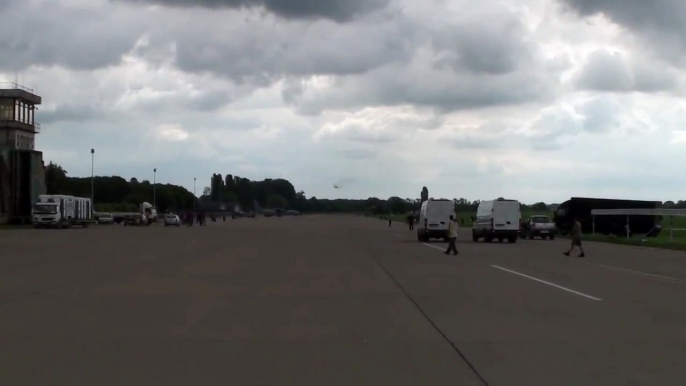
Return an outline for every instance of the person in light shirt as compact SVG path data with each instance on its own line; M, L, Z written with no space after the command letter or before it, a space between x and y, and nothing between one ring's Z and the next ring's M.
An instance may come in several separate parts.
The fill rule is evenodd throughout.
M452 250L455 256L459 253L456 247L456 241L458 233L458 223L454 220L454 216L450 214L450 218L448 230L448 244L449 242L448 248L444 254L449 255Z
M581 258L585 257L585 253L582 244L582 227L580 222L578 218L575 218L575 222L572 231L572 239L570 249L563 254L569 256L576 246L580 252L580 253L577 257Z

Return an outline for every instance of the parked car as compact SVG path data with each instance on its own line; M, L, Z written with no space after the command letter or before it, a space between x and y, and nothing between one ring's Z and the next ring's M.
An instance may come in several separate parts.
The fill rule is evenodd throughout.
M96 219L97 224L102 225L109 225L114 224L114 217L112 214L108 213L96 213L95 217Z
M541 215L536 215L528 218L526 222L523 223L520 232L520 237L532 239L535 237L540 237L544 239L550 238L552 240L555 238L557 231L555 224L550 218L549 216Z
M174 214L167 214L164 219L164 225L167 226L179 226L179 228L182 224L180 219L178 215Z

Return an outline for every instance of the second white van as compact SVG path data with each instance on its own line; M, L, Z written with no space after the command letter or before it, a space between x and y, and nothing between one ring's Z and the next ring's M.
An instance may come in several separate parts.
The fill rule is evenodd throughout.
M501 242L506 238L510 243L514 243L518 240L521 215L521 210L520 203L516 200L507 200L503 198L495 200L480 202L477 211L476 220L473 225L473 240L477 241L482 237L487 243L497 239Z
M447 240L448 227L450 219L450 215L455 215L455 209L453 201L445 199L441 200L430 199L422 203L417 231L417 236L419 241L427 242L433 238L439 238Z

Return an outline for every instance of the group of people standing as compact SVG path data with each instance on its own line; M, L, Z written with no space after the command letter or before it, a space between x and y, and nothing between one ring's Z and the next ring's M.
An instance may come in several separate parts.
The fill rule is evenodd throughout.
M189 211L184 215L180 216L183 223L190 227L191 227L197 223L198 226L206 226L207 217L208 217L205 211L201 211L195 212ZM212 222L217 222L217 216L213 213L208 216L209 217ZM222 221L226 223L226 216L224 213L222 216ZM232 212L231 217L235 220L235 213Z
M192 227L196 222L200 226L206 226L206 213L202 211L195 213L189 211L185 215L182 219L182 220L188 227Z

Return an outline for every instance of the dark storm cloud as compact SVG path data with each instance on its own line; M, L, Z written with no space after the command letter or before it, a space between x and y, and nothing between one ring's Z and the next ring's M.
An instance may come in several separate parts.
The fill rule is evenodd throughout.
M32 66L50 66L57 65L78 70L91 70L119 63L125 53L132 49L142 29L127 16L128 23L126 28L121 28L125 21L122 14L111 14L105 19L102 12L89 9L72 8L59 2L46 2L13 1L4 4L0 26L0 70L22 71Z
M94 119L102 115L102 111L91 106L86 106L62 105L53 110L39 110L36 114L36 119L43 124L50 124L58 122L79 122Z
M433 32L433 44L438 54L437 66L447 64L458 70L465 69L476 73L503 74L513 72L520 64L531 63L532 49L522 40L525 35L524 28L517 16L511 13L503 12L489 12L487 17L490 22L484 23L476 16L461 21L457 24Z
M144 3L178 7L234 8L249 8L262 7L273 13L286 18L325 18L341 22L347 21L358 15L380 9L386 6L390 0L118 0L134 3Z
M181 69L188 72L207 72L227 77L240 82L245 81L267 85L285 76L334 75L359 74L393 61L407 61L412 54L412 23L403 20L374 23L359 23L337 24L327 21L320 21L313 23L291 22L275 22L271 19L255 22L246 22L241 19L233 19L222 26L222 18L213 18L218 24L199 25L183 35L169 30L169 34L161 33L153 37L157 41L162 41L171 35L175 35L175 63Z
M521 104L548 99L554 96L555 91L552 80L548 75L533 68L504 75L496 75L485 73L477 74L467 71L456 72L451 69L442 70L417 67L394 66L381 68L363 75L346 77L342 79L333 87L322 90L305 89L300 95L288 95L300 114L316 115L327 109L348 109L375 106L413 105L437 108L440 112L446 112L492 106Z
M643 29L648 28L652 29L677 30L684 31L686 19L686 3L682 0L561 0L585 17L597 13L601 13L616 22L630 28L639 29Z
M646 49L660 52L662 56L676 62L682 60L686 49L686 1L680 0L559 0L582 16L590 16L596 14L602 14L609 19L635 33L644 39Z

